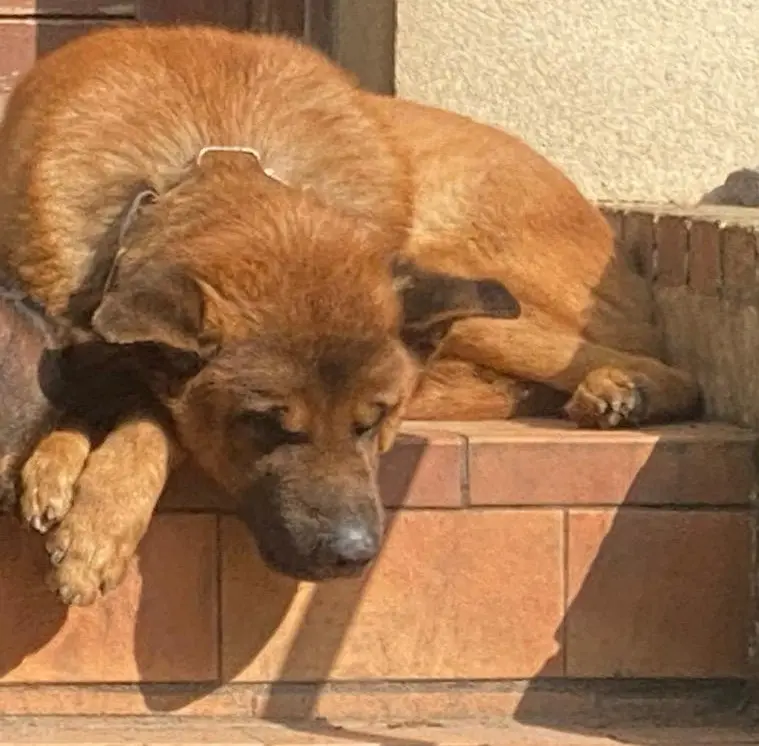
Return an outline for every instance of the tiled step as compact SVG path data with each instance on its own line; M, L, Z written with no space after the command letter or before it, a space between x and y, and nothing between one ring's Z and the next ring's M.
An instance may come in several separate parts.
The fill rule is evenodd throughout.
M608 725L575 733L559 733L546 729L510 723L440 722L428 724L393 726L352 722L333 725L308 723L283 725L258 723L243 719L186 719L170 722L149 718L55 718L0 719L0 745L7 746L31 745L42 746L65 743L76 743L82 746L113 746L124 743L138 743L142 746L190 746L194 744L236 744L254 746L614 746L622 743L663 746L691 746L695 744L717 746L755 746L759 744L759 734L748 727L666 728L650 726Z
M227 510L224 500L194 475L185 475L169 490L125 585L95 606L66 613L41 584L46 560L40 540L6 520L0 523L0 714L43 714L176 712L213 715L320 716L376 720L504 715L549 707L583 707L577 687L608 679L719 680L719 688L745 675L751 623L751 567L754 434L719 424L698 424L616 433L581 432L557 422L413 424L383 466L383 484L392 515L385 550L373 571L364 580L299 585L265 570L245 529Z

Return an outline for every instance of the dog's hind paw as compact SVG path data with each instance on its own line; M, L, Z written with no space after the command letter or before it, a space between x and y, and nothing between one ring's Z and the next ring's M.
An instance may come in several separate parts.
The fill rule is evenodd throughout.
M570 400L565 406L565 412L569 418L581 427L606 429L628 425L636 426L641 423L645 416L645 403L644 388L636 375L635 379L629 374L617 368L607 367L593 370L578 387Z

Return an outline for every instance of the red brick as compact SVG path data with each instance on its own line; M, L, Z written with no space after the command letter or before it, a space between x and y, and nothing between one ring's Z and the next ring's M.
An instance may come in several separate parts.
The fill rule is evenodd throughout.
M686 285L687 274L688 235L687 222L683 217L666 215L659 217L655 225L655 237L657 256L657 270L656 281L659 285L671 287Z
M578 430L567 424L545 422L523 423L473 423L457 428L470 439L469 490L472 505L598 505L631 504L646 505L681 504L748 504L756 478L752 455L757 437L745 430L718 424L688 424L639 430L599 431Z
M751 561L751 533L749 512L691 512L656 510L622 510L616 513L610 510L574 510L569 515L568 580L569 606L565 620L567 675L575 677L685 677L712 678L738 676L744 673L747 656Z
M688 277L688 284L694 291L707 295L716 295L722 283L721 262L721 237L719 225L715 222L703 220L694 220L691 226L690 231Z
M91 607L66 610L44 586L43 577L48 565L40 537L23 531L8 518L0 522L0 597L3 603L0 618L0 681L5 682L67 682L202 681L217 678L217 603L216 518L208 516L173 515L156 517L124 584Z
M399 511L392 522L382 555L372 572L362 580L299 585L264 568L244 527L232 518L223 518L223 678L251 682L344 680L525 678L537 674L554 675L562 673L560 660L548 662L557 646L553 636L562 614L562 512L539 510L437 511Z
M624 217L624 244L626 249L633 258L644 276L649 279L653 279L655 270L654 261L655 244L654 231L654 215L649 212L627 212Z
M612 230L616 241L623 241L624 214L624 210L608 206L604 206L600 208L609 225Z
M741 225L731 225L724 228L722 240L723 282L724 289L728 294L734 290L754 290L757 286L757 233L755 228Z

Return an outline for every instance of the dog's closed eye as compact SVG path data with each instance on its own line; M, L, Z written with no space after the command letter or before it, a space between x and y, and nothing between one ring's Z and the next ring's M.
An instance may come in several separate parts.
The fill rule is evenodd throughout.
M394 407L384 402L377 402L370 407L364 417L360 417L354 422L353 429L354 435L358 438L364 438L373 437L377 432L380 426L391 412Z
M296 445L308 442L309 438L308 433L289 429L285 424L286 406L273 406L247 409L238 415L238 423L242 426L249 428L254 436L271 442L275 441L280 444Z

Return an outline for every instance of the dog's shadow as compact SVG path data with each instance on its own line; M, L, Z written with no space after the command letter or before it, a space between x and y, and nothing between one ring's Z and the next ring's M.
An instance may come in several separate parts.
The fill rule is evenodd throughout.
M746 669L750 628L751 523L746 504L751 477L724 474L710 479L707 466L696 475L677 464L683 445L677 441L655 444L618 505L570 508L564 515L565 610L554 635L556 651L528 683L513 715L522 724L569 733L596 735L601 728L623 744L657 743L654 726L715 725L736 719L745 696L746 681L735 673ZM702 502L734 483L746 487L723 504L710 506ZM672 506L679 488L685 502Z
M7 682L17 681L21 678L33 677L36 671L35 666L23 668L22 664L31 656L54 641L67 619L68 611L47 588L44 581L49 565L43 538L34 532L20 529L17 521L10 516L1 516L0 521L0 678Z

